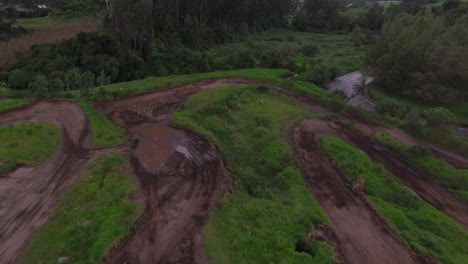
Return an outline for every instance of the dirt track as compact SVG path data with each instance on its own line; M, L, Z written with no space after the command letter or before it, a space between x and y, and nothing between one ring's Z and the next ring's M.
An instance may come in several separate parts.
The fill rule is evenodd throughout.
M92 153L87 150L91 143L87 118L79 106L66 102L41 102L0 115L0 127L26 123L45 122L61 127L63 131L63 141L54 155L40 168L20 169L8 177L0 178L0 192L6 197L0 208L0 255L1 263L14 263L34 232L45 222L60 198L71 185L92 157Z
M146 209L131 233L114 247L106 259L107 263L205 263L207 258L203 255L201 237L198 231L230 187L232 183L215 148L199 136L170 128L166 124L173 112L183 105L186 99L197 92L218 87L261 84L259 82L240 78L225 78L203 81L166 90L117 101L95 104L96 108L107 116L115 123L126 128L132 135L132 143L110 150L90 150L91 137L87 118L77 105L67 102L42 102L6 113L0 114L0 127L31 122L47 122L63 128L64 140L58 151L40 169L19 170L18 174L0 180L0 186L17 186L8 199L12 201L10 207L0 208L0 259L13 264L34 233L47 219L60 198L73 183L84 167L97 156L113 151L130 151L132 168L138 177L145 195ZM332 226L339 240L340 251L344 252L344 258L352 263L402 263L414 263L415 259L399 240L375 214L365 201L354 196L341 185L339 176L323 157L308 153L315 143L306 133L295 131L296 149L304 152L298 155L298 161L304 171L307 182L314 180L313 171L315 165L340 185L324 181L324 190L310 188L332 220L342 221ZM466 208L439 186L435 185L418 171L412 174L405 174L409 180L403 182L415 190L418 194L441 210L454 218L466 227L466 214L456 212ZM379 153L392 155L392 162L385 165L398 170L401 159L392 152L386 153L367 145L376 128L371 126L366 133L360 134L343 127L336 130L338 136L346 140L348 136L364 151L369 151L372 158L379 159ZM329 113L326 109L310 100L277 87L271 87L275 92L295 99L320 112ZM13 184L19 178L32 178L27 186ZM356 214L352 227L347 222L347 218ZM317 132L312 124L307 124L311 130ZM351 208L348 212L342 208L346 205ZM421 189L413 188L420 184L424 185ZM402 131L387 129L398 134ZM404 162L405 169L412 168ZM319 165L308 161L318 161ZM320 123L319 128L325 125Z

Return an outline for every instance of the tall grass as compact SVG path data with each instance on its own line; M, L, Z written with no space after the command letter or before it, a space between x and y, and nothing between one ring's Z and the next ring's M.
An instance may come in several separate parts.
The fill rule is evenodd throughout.
M17 52L27 53L32 45L41 44L54 43L64 39L73 37L80 32L91 32L96 30L97 26L97 20L91 17L87 17L80 20L68 23L47 27L32 32L26 35L11 39L5 42L0 42L0 70L4 70L8 65L15 60Z

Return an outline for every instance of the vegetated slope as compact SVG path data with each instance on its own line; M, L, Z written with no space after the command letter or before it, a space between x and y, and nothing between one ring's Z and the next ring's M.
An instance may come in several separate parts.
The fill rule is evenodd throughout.
M21 257L19 263L56 263L59 258L75 263L100 263L110 246L128 233L141 213L143 207L134 201L129 201L128 196L138 189L128 176L125 169L126 157L122 155L113 155L100 158L87 168L76 184L72 186L60 200L53 214L35 236Z
M236 181L236 191L229 195L221 208L215 211L210 221L203 231L208 254L213 263L260 263L271 262L302 263L306 262L321 263L334 263L332 249L324 243L317 240L320 236L319 226L327 223L327 219L303 185L299 170L294 166L292 153L287 145L288 129L298 120L314 113L284 97L280 97L261 87L240 87L238 88L222 88L191 97L178 113L173 116L173 124L203 134L217 145L226 160L227 166L234 174Z
M465 263L468 258L468 232L456 224L453 220L439 212L434 208L422 200L410 190L404 187L396 178L383 168L375 164L363 153L342 141L333 137L321 136L320 144L327 154L334 160L348 182L354 186L361 185L366 196L391 226L415 252L430 255L446 263Z

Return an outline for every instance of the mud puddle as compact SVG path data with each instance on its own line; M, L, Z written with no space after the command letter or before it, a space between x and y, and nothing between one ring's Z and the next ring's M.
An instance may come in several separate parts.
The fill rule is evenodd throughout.
M142 216L129 235L112 248L104 263L205 263L206 259L203 254L201 237L199 233L201 228L208 218L211 211L219 205L221 200L233 184L231 177L224 167L223 161L213 146L200 136L168 127L160 124L145 123L131 128L133 134L131 156L131 166L138 177L146 197L146 207Z

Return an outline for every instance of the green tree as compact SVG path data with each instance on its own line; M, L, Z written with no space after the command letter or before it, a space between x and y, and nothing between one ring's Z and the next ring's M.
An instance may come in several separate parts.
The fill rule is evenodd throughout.
M384 27L374 46L370 48L366 56L365 61L370 70L373 77L382 87L391 92L398 94L410 96L428 102L452 102L463 96L467 92L466 83L468 83L468 50L467 46L468 26L468 16L462 17L453 25L446 24L443 18L434 16L429 13L425 15L416 16L404 15L397 17Z
M21 69L16 69L11 71L10 71L8 75L8 82L11 88L16 89L24 89L28 88L28 84L34 80L33 76L29 73Z
M30 83L28 87L38 98L45 98L49 96L49 83L47 79L44 75L38 75L35 80L35 81Z

